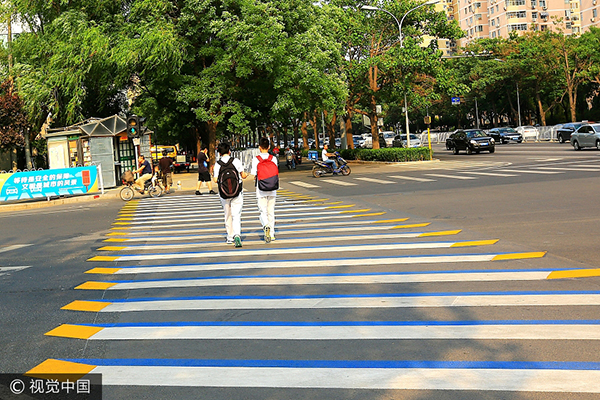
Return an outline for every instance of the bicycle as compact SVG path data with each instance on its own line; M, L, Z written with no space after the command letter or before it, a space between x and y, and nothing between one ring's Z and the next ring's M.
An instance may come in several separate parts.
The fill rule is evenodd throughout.
M135 195L135 191L133 187L134 182L133 175L132 171L127 171L122 175L123 188L121 189L119 194L121 199L124 201L130 201ZM154 183L152 179L145 182L143 190L140 193L143 195L147 193L154 198L160 197L163 193L162 185L160 182Z

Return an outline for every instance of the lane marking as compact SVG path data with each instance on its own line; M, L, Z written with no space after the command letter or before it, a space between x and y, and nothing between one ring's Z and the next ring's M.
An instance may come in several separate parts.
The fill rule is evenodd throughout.
M368 361L306 360L246 360L226 359L222 360L172 359L75 359L57 360L49 359L26 373L29 375L73 371L77 367L83 373L102 373L102 384L108 386L210 387L299 388L318 388L428 390L463 390L533 392L565 392L600 393L600 364L593 362L479 361Z
M278 239L277 243L289 244L314 242L319 243L342 241L363 241L381 239L390 239L409 238L430 237L456 235L462 231L454 230L452 231L422 232L381 233L377 234L372 233L364 235L347 235L302 237L298 237ZM167 243L130 245L118 246L104 246L97 249L99 251L144 251L157 249L167 251L172 249L191 248L230 247L230 245L221 240L209 242ZM243 234L244 245L259 245L264 243L263 240L247 240ZM470 247L473 244L465 244Z
M3 247L0 247L0 253L16 250L30 246L34 245L32 244L18 244L16 245L11 245Z
M565 306L600 306L600 291L531 291L529 292L478 292L438 293L400 293L345 295L267 296L204 296L177 298L139 298L117 299L107 302L103 300L75 301L61 308L66 310L96 312L178 311L185 310L270 310L293 309L336 309L359 308L430 308L482 307Z
M81 325L64 324L46 333L49 336L91 340L394 340L419 339L480 340L600 340L600 332L599 321L551 321L481 321L395 321L382 321L368 322L356 321L327 323L247 322L208 322L124 323Z
M15 272L32 267L30 266L20 266L8 267L4 267L0 266L0 276L4 275L8 275L14 272Z
M356 183L348 182L340 180L330 179L325 179L321 178L320 181L336 185L345 186L354 186L358 185Z
M393 175L392 176L388 176L388 177L396 179L402 179L420 182L433 182L437 181L433 179L421 178L405 176Z
M385 184L394 184L397 182L385 180L372 178L364 177L357 177L353 179L372 183Z
M499 239L492 239L494 240L441 242L414 242L404 243L370 244L344 245L284 248L269 248L268 252L269 256L291 254L302 254L336 252L353 252L374 251L397 250L432 249L457 247L491 245L496 243ZM261 256L265 255L265 248L258 249L245 249L223 250L190 252L168 253L146 254L122 255L112 256L94 256L86 261L112 261L116 262L170 259L176 258L177 259L200 258L237 256L242 257Z
M76 289L105 290L120 290L155 289L181 287L209 287L222 286L299 285L378 284L428 283L437 282L448 282L531 281L548 279L552 272L545 270L538 271L505 271L481 272L461 271L425 273L406 273L398 272L386 273L382 272L343 274L285 275L231 276L215 277L159 279L127 281L118 281L103 282L89 281L75 288Z
M454 175L434 174L426 174L424 175L436 177L453 179L464 180L471 180L476 179L478 178L471 177Z
M596 168L575 167L571 167L536 167L537 169L542 170L550 170L567 171L571 171L592 172L600 172L600 169Z
M497 172L506 172L521 173L540 174L560 174L564 172L553 171L549 171L529 170L521 170L505 169L501 169L503 170Z
M288 183L305 188L318 188L319 186L304 182L300 181L292 181Z
M486 172L466 171L460 171L460 173L464 173L478 175L485 176L504 177L514 177L519 175L507 174L496 173Z
M518 253L500 254L496 253L480 254L396 256L388 257L330 258L326 259L261 261L257 262L251 261L220 262L214 263L190 264L175 264L140 266L125 266L118 268L107 268L99 267L90 269L85 273L96 274L134 274L155 273L190 272L224 270L236 270L273 268L277 269L286 268L337 267L346 266L364 266L397 265L420 264L448 263L484 262L534 258L541 258L545 256L546 252L534 252L532 253Z
M581 269L579 270L574 270L554 271L550 273L547 279L562 279L575 278L592 277L596 277L600 276L600 269Z

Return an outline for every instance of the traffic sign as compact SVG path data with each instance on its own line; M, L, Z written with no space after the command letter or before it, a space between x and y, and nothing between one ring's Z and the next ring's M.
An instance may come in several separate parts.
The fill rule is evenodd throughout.
M460 97L452 97L451 99L452 105L459 105L460 103Z

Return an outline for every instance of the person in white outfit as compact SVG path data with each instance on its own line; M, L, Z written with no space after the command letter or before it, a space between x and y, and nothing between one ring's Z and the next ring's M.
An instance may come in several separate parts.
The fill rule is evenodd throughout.
M233 157L232 163L239 176L239 192L236 196L229 198L223 198L220 186L219 190L221 195L220 199L225 215L225 223L227 234L227 243L234 243L236 247L242 247L241 238L241 217L243 205L243 193L241 189L242 182L247 176L242 163L239 159ZM214 171L214 181L218 183L219 175L221 168L227 168L220 164L228 164L231 158L230 151L230 145L227 143L220 143L218 147L218 151L222 158L215 164Z
M259 217L264 233L264 239L267 244L276 239L275 238L275 207L277 190L260 190L257 181L256 193L258 206L260 213L260 217ZM277 166L278 164L277 157L272 157L269 153L270 143L269 139L262 137L259 142L259 148L260 152L258 156L253 158L251 168L250 174L258 178L258 173L259 157L266 160L270 157L272 162Z

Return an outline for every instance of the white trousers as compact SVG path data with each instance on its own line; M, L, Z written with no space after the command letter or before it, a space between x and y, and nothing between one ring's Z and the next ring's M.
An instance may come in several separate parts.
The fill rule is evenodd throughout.
M275 209L276 197L275 195L269 196L257 196L257 201L260 214L259 218L261 223L263 227L270 226L272 235L274 235L275 223Z
M241 235L241 217L243 205L243 195L241 192L237 197L229 199L220 198L221 203L224 210L225 218L225 225L227 233L227 240L232 241L235 235Z

